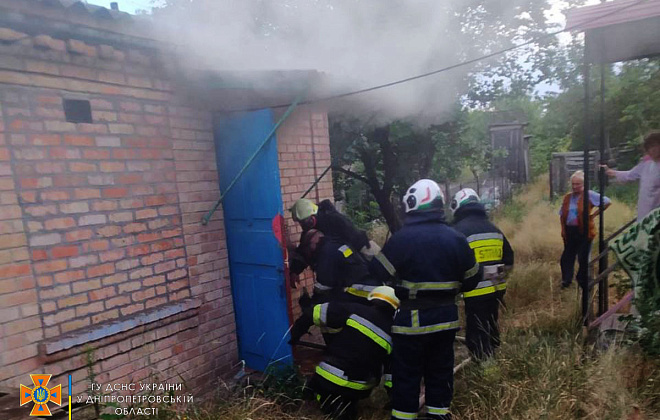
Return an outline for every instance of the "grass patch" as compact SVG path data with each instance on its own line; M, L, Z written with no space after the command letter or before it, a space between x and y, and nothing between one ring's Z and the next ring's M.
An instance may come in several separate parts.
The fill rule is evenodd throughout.
M660 361L644 356L636 346L623 347L616 345L604 352L584 345L580 320L580 301L575 286L567 290L559 290L560 277L559 258L563 248L558 213L559 202L547 200L547 177L540 177L536 182L528 186L493 215L494 221L509 238L516 255L516 264L509 280L506 298L507 308L501 314L502 345L494 359L481 365L471 364L456 375L452 410L455 420L555 419L626 420L660 419ZM249 419L282 420L296 419L319 420L324 419L313 402L305 402L299 396L301 383L287 373L238 389L220 385L213 400L170 418L200 420L230 420ZM360 403L359 416L364 420L386 420L391 416L385 408L386 396L380 387L371 398ZM615 196L606 214L605 234L610 233L635 216L634 209ZM387 228L381 225L369 233L381 245L387 236ZM611 295L624 294L626 278L619 278Z
M471 365L455 377L456 387L452 409L457 420L516 419L636 419L632 415L638 410L641 419L660 419L660 362L644 357L637 347L613 347L603 353L584 347L580 322L580 300L576 289L559 290L560 276L559 258L563 249L558 213L559 202L550 202L544 194L546 179L542 178L519 193L513 202L494 215L495 222L508 237L515 252L516 264L509 280L506 298L508 308L501 314L503 343L494 361L481 366ZM613 203L606 213L605 235L609 234L634 217L634 209L614 198ZM626 279L618 279L617 287L625 290Z
M638 200L638 196L639 188L638 182L632 182L630 183L612 183L606 187L606 194L608 197L616 199L629 206L634 207L636 206Z

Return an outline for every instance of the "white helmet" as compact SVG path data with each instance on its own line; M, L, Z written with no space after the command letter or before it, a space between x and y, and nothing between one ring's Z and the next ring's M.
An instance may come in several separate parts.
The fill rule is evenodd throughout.
M375 299L384 301L390 304L394 309L399 309L400 301L397 297L393 288L388 286L378 286L371 291L368 296L368 300L370 301Z
M403 198L406 213L414 211L422 211L436 209L441 209L444 205L445 199L441 189L435 181L428 179L421 179L413 184L407 191Z
M463 188L456 193L453 198L452 202L450 203L450 207L453 215L456 211L463 206L470 203L479 203L480 199L477 193L473 189L469 188Z

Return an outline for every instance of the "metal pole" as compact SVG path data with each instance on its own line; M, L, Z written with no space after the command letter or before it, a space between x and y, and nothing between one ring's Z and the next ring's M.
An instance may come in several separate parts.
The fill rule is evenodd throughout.
M585 36L584 63L583 62L584 95L584 147L583 166L584 176L583 209L583 224L582 222L584 241L588 241L590 216L589 213L589 173L589 149L591 132L590 121L590 91L589 87L590 83L590 67L587 58L586 43L587 41ZM579 257L579 263L580 267L587 267L587 275L586 284L582 284L582 310L583 324L588 326L589 302L589 290L588 283L590 282L588 264L589 256L583 253Z
M600 149L601 165L605 163L605 94L605 64L600 64L600 89L601 93L600 108L600 119L599 123L600 127ZM601 196L599 207L599 254L603 253L607 246L604 239L604 212L605 210L603 198L605 194L605 169L601 166L599 168L599 189ZM608 311L608 280L606 276L599 284L599 316ZM599 275L605 271L608 265L607 254L599 259Z

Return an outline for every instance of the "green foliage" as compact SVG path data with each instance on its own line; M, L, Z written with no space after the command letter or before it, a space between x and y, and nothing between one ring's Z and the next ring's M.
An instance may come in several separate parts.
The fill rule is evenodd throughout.
M639 188L638 183L634 182L632 183L613 183L606 187L606 194L608 197L616 199L628 205L633 207L637 205Z
M514 88L501 90L499 95L489 97L487 110L477 109L469 112L467 129L463 135L462 142L473 143L475 138L487 138L486 130L488 122L486 114L501 111L514 112L524 116L528 125L524 131L532 136L530 143L530 163L533 176L547 172L552 153L573 150L582 150L584 142L584 86L579 65L582 61L582 42L575 40L564 49L554 49L551 80L557 81L563 90L559 93L536 98L527 93L516 93ZM641 139L649 130L660 127L660 84L660 59L643 59L605 68L605 130L609 146L633 150L618 159L619 168L628 169L635 165L641 155ZM592 130L591 148L597 149L599 143L598 130L601 95L600 90L600 72L598 66L592 66L590 84L592 88L591 108Z
M450 120L444 123L421 128L409 121L398 120L383 126L375 127L357 120L338 117L334 118L330 127L331 151L335 157L334 186L339 196L334 198L344 198L346 203L346 213L355 217L354 221L362 226L379 219L376 206L392 231L396 231L400 224L398 203L404 192L412 183L421 178L431 178L442 184L451 182L459 177L466 158L473 151L461 141L461 131L464 123L462 112L456 107Z
M642 273L638 280L639 284L636 290L635 303L639 311L640 343L645 352L652 356L660 356L660 255L656 252L655 256L648 258L654 258L656 262L650 261L639 262L647 268ZM656 230L655 244L656 250L660 245L657 232L660 232L660 229Z

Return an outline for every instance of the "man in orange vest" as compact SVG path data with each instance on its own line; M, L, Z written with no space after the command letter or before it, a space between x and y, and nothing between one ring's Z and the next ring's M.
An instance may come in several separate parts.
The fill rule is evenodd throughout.
M589 191L589 199L588 208L589 212L588 239L584 235L583 217L584 183L584 171L576 171L571 177L572 192L565 195L559 212L564 249L560 261L562 276L562 288L568 288L573 280L575 259L578 258L579 266L576 278L580 287L585 287L588 279L587 265L583 265L581 261L588 260L591 248L591 244L596 234L594 221L594 217L600 213L599 207L601 199L601 195L593 191ZM602 196L605 210L612 204L609 198ZM592 213L594 207L598 208Z

